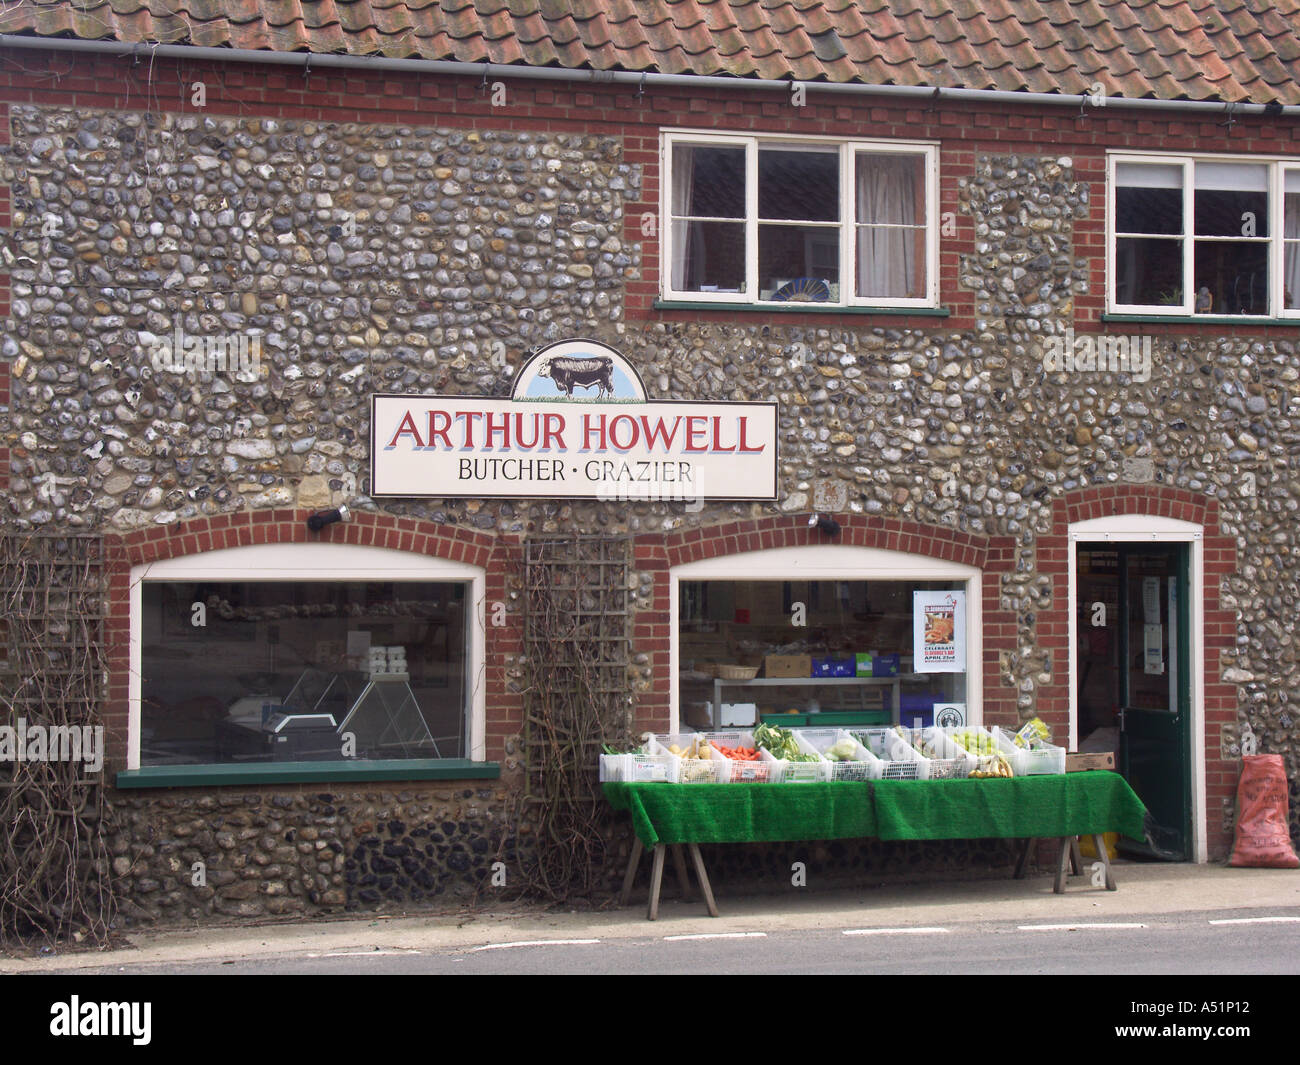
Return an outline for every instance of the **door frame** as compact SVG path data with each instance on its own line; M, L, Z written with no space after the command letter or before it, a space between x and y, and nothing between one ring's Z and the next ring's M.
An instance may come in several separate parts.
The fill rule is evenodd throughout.
M1130 544L1189 543L1189 567L1187 587L1189 624L1188 703L1190 709L1189 732L1189 770L1191 782L1191 860L1199 864L1208 861L1204 689L1204 527L1195 523L1147 515L1117 515L1072 523L1068 529L1068 606L1069 750L1076 750L1078 741L1077 582L1077 547L1081 544L1125 543Z

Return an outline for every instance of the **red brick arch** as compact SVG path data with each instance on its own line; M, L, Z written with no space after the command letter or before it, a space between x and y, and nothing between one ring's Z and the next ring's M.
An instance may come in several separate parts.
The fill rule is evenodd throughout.
M1069 525L1087 520L1124 515L1162 517L1201 525L1204 568L1202 587L1204 628L1203 641L1206 792L1209 856L1213 859L1226 854L1232 835L1224 826L1224 810L1230 810L1237 783L1238 763L1220 756L1221 727L1237 721L1238 694L1235 685L1222 682L1221 656L1235 647L1237 628L1236 611L1222 607L1221 581L1237 570L1237 540L1221 532L1218 500L1201 494L1164 485L1102 485L1066 493L1054 502L1052 532L1037 539L1038 572L1052 577L1052 604L1037 614L1037 646L1053 651L1053 683L1038 689L1038 709L1044 719L1064 730L1068 725L1069 699Z
M109 756L120 769L125 766L129 701L130 572L132 565L250 545L286 543L336 543L397 550L470 564L485 569L487 601L506 600L505 579L510 567L508 560L517 550L517 538L496 537L474 530L367 511L356 512L351 522L331 524L315 534L305 524L312 511L301 509L279 509L236 513L135 530L106 536L110 592L109 615L105 623L109 688L105 716ZM506 627L488 627L485 663L489 682L487 694L487 758L500 758L505 736L517 731L522 721L518 700L510 698L503 683L493 681L504 676L503 655L517 649L521 641L518 627L513 616Z
M668 565L674 566L709 558L746 551L830 543L912 553L985 569L991 546L996 540L943 527L893 519L854 515L836 516L842 531L831 541L817 529L809 526L809 513L767 517L672 533L663 538Z

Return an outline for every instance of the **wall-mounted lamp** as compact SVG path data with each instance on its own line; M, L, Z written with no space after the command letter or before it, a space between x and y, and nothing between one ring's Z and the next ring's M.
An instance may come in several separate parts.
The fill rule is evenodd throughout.
M351 519L351 513L345 505L331 510L314 513L307 520L307 527L314 532L319 532L325 527L336 522L348 523Z
M831 516L814 514L810 517L809 526L818 528L824 535L833 537L839 534L841 527Z

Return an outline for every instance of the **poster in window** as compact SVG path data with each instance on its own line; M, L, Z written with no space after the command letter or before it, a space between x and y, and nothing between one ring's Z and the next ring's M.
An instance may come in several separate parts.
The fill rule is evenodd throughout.
M934 707L934 722L937 727L944 728L958 728L965 727L968 723L965 703L943 703L935 702Z
M966 672L965 591L915 591L913 596L914 640L914 672L921 673Z

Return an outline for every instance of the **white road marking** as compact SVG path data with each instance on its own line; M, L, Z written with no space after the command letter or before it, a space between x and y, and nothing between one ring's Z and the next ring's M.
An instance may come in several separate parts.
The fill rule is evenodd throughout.
M950 930L940 927L905 927L901 928L885 928L842 930L843 935L873 935L896 934L946 934Z
M760 932L730 932L726 933L713 933L687 934L664 937L664 941L675 941L759 937L766 937L766 933Z
M366 957L377 956L416 955L422 953L417 950L379 950L334 952L324 954L310 953L306 956L313 959L326 958L362 956Z
M494 949L503 949L519 947L559 945L586 945L599 943L599 939L555 939L557 940L534 941L520 941L490 944L474 948L471 951L478 951Z
M1141 923L1074 923L1072 924L1060 924L1029 926L1017 926L1019 930L1029 931L1097 929L1142 929L1148 927Z
M1266 917L1210 920L1209 924L1216 925L1248 924L1255 923L1293 923L1300 922L1300 917L1294 916L1266 916Z

